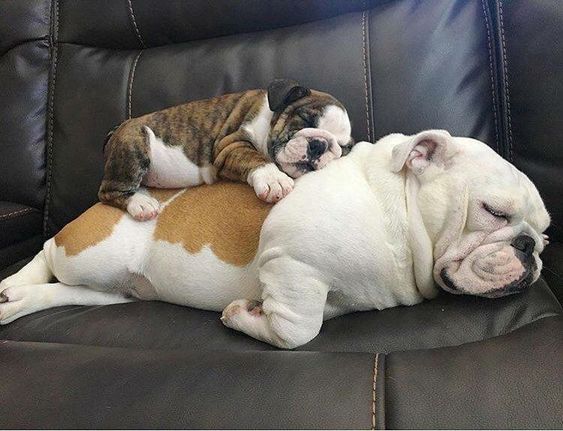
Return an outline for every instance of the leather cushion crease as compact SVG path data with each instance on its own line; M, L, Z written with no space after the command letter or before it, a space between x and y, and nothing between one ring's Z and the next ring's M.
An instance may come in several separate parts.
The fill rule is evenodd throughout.
M333 94L347 106L355 139L374 141L391 132L413 133L430 128L448 129L452 135L473 137L483 141L533 179L552 216L551 243L545 250L543 277L523 293L495 300L441 293L438 298L415 306L351 314L326 321L319 336L296 351L281 351L221 326L219 314L158 302L141 302L101 307L71 306L44 310L0 327L0 394L0 428L560 428L563 394L561 381L563 269L562 237L563 89L563 4L557 0L352 0L348 1L252 0L191 0L6 0L0 3L0 177L0 280L20 269L40 248L43 241L95 202L103 171L102 145L107 131L127 118L188 101L265 86L274 78L289 78Z

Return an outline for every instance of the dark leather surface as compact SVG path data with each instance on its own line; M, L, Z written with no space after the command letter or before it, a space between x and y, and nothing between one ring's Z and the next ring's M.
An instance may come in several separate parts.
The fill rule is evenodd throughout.
M543 271L543 276L550 287L553 291L560 303L563 303L563 243L559 242L554 242L547 247L542 256L543 266L542 273Z
M0 201L0 231L2 234L0 237L0 249L21 241L36 235L41 234L42 228L42 214L40 211L30 207L10 202Z
M10 394L0 406L0 427L5 428L339 428L370 428L372 423L394 429L411 428L426 429L557 428L561 426L563 387L553 383L554 376L559 375L563 345L560 340L563 324L561 316L543 319L502 337L456 347L377 355L377 373L374 374L376 355L365 353L270 352L200 352L143 350L4 341L0 342L0 365L3 371L0 387L4 393Z
M262 0L216 0L212 2L205 0L198 0L187 2L180 0L169 0L162 2L136 0L128 3L115 4L114 0L105 0L94 2L87 0L60 1L60 11L61 27L60 40L64 42L118 49L131 49L160 46L241 33L247 33L295 25L309 22L364 9L369 4L383 3L380 1L352 0L336 1L269 0L266 8ZM92 20L92 15L98 19Z
M19 204L10 202L0 201L0 269L36 252L41 247L43 242L42 231L42 222L43 216L42 212L36 209Z
M561 2L556 0L513 0L497 2L497 12L500 29L500 40L506 72L504 78L505 89L507 150L506 157L527 173L537 185L553 218L550 234L553 239L563 240L563 200L561 196L563 189L563 147L561 137L563 133L563 27L563 10Z
M372 421L371 403L374 355L366 353L250 352L197 352L134 350L38 343L18 343L0 340L1 393L5 395L0 404L0 428L88 428L92 429L123 428L149 429L190 428L236 429L289 428L369 429Z
M46 39L48 32L48 18L43 7L39 8L41 2L34 3L25 1L15 7L17 13L10 14L6 18L0 9L0 39L7 50L0 54L0 100L2 100L2 115L0 115L0 146L1 150L0 163L0 201L10 201L40 209L42 209L45 195L45 145L49 48L49 44ZM1 33L12 26L20 30L12 40L2 38ZM26 16L33 23L28 35L24 26L20 27L18 21L24 21ZM3 3L0 7L12 10ZM7 1L9 6L17 1ZM10 19L14 20L7 23L2 21ZM28 40L21 40L25 37L33 38ZM43 31L37 34L40 26ZM30 18L26 13L33 14Z
M431 128L446 128L455 136L469 136L482 140L496 150L499 146L496 130L496 114L493 107L491 57L488 38L490 22L484 18L483 4L479 1L389 1L373 9L366 18L369 31L369 55L374 131L371 136L377 138L398 131L408 134Z
M0 55L4 55L9 50L19 45L30 41L46 39L49 35L50 15L49 9L50 5L50 1L26 0L3 0L1 7L2 12L0 15Z
M452 348L392 353L385 360L385 385L386 423L389 428L447 429L560 429L563 425L563 386L561 382L561 360L563 356L563 317L543 319L505 336Z
M17 266L18 262L23 259L27 260L30 256L34 256L42 247L44 242L44 238L42 234L38 234L30 237L1 249L0 250L0 279L2 279L1 275L5 270L9 270L13 265Z

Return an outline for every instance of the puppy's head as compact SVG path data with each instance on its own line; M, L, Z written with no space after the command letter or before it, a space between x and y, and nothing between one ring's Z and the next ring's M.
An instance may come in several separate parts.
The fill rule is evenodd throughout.
M351 134L351 124L344 106L332 96L326 93L308 89L291 80L275 80L269 85L267 94L269 107L274 113L272 120L268 144L268 150L272 158L281 169L289 175L296 178L307 172L323 168L330 161L348 153L354 144Z
M468 138L453 138L445 131L434 130L407 137L393 149L393 170L398 171L404 169L417 183L416 202L433 248L433 274L435 282L443 289L455 294L469 294L488 297L497 297L519 292L538 279L542 266L539 255L547 243L547 237L543 234L551 221L535 185L524 174L482 142Z

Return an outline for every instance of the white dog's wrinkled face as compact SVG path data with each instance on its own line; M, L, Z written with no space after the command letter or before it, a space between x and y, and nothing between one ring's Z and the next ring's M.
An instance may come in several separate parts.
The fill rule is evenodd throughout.
M417 181L418 191L416 200L429 238L433 246L434 280L443 289L454 294L469 294L490 297L497 297L519 292L538 279L542 266L540 255L548 239L543 233L549 225L550 219L538 191L528 177L482 142L468 138L454 138L444 131L427 131L410 138L405 137L406 142L396 146L393 153L396 170L402 162Z

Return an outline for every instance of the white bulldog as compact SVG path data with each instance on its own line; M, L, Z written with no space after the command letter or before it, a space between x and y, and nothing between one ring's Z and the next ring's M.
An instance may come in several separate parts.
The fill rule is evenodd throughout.
M549 216L532 181L479 140L452 137L445 131L433 130L410 136L392 134L375 143L357 143L351 154L299 179L293 192L274 207L258 200L250 188L230 182L171 192L146 191L161 201L165 208L155 221L139 223L120 210L98 203L45 243L43 250L19 272L1 282L0 323L5 324L27 314L53 306L111 304L140 299L156 299L209 310L223 310L222 321L227 326L281 348L296 348L317 336L324 320L349 312L415 304L436 295L439 287L451 293L496 297L519 292L537 279L542 265L539 255L547 242L542 234L549 225Z

